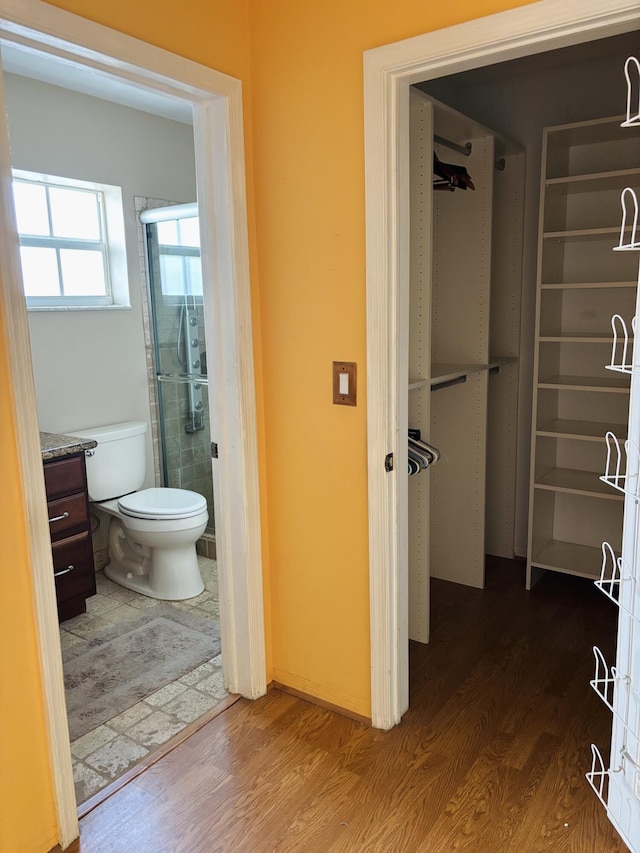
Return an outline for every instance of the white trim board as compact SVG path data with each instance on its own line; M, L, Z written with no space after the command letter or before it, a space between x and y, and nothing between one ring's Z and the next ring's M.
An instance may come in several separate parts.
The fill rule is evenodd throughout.
M391 452L398 461L406 456L407 378L402 342L408 338L409 244L409 87L414 83L583 42L617 35L640 27L640 2L612 0L605 5L601 0L541 0L535 3L367 51L364 55L367 311L367 396L372 724L385 730L397 724L408 706L407 483L405 470L399 462L390 473L385 471L385 457Z
M220 449L220 458L214 463L215 507L220 576L221 624L225 682L229 690L253 699L266 692L266 674L258 465L248 247L241 81L36 0L0 0L0 39L118 80L188 101L193 105L198 200L200 208L204 280L212 283L205 291L206 336L217 356L209 362L215 371L211 399L211 432ZM27 513L32 574L56 806L63 850L78 836L49 535L36 410L26 310L20 275L16 230L10 191L10 159L4 105L0 86L0 190L0 241L13 250L0 253L1 296L6 314L11 373L14 392L24 503Z

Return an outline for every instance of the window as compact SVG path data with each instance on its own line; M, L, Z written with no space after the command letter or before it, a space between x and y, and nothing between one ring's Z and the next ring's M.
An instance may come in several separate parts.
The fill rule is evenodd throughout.
M161 286L164 296L202 296L203 292L200 253L199 217L163 221L157 222L157 234L161 275Z
M129 304L121 192L119 187L66 179L13 170L13 185L25 294L29 308L75 307L90 308Z

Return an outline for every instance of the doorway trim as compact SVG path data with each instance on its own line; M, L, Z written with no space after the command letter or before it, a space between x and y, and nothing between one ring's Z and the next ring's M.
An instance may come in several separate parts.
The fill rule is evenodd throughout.
M37 0L0 0L0 39L136 85L190 101L193 105L197 190L201 219L203 277L214 284L205 290L206 333L215 353L211 407L212 431L219 446L219 459L213 462L214 488L225 500L216 502L216 517L222 639L225 681L230 691L253 699L267 692L262 575L261 530L246 195L242 84L236 79ZM21 280L17 235L10 183L11 167L2 81L0 77L0 240L11 250L0 253L0 284L6 327L24 505L26 514L32 583L60 845L64 848L79 835L69 741L54 582L39 438L27 316Z
M399 462L406 456L408 354L409 236L409 89L412 84L500 62L624 33L640 26L640 3L629 0L610 0L603 9L602 0L542 0L527 5L364 52L367 326L367 387L371 679L371 724L386 730L398 724L409 703L408 648L408 502L406 468ZM385 471L385 459L390 452L397 462L391 471Z

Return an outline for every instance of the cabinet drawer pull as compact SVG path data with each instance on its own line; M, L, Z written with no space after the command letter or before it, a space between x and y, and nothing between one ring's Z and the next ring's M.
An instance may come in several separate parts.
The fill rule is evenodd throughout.
M64 513L58 516L51 518L49 518L49 524L59 521L63 520L69 517L69 512L65 511Z
M75 568L73 564L70 565L66 567L66 568L54 573L54 577L58 577L66 574L70 572Z

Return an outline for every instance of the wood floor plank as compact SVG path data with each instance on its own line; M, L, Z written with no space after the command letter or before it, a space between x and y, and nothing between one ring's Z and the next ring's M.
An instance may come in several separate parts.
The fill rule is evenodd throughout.
M616 609L584 579L547 574L532 592L525 591L522 564L494 560L488 567L485 591L437 581L432 584L432 640L428 646L411 643L411 705L400 725L385 733L276 690L254 703L242 699L81 820L81 838L70 853L270 853L448 853L455 850L488 853L622 853L625 849L583 776L590 763L589 745L593 739L606 755L611 716L589 686L593 665L591 646L596 642L613 661Z

